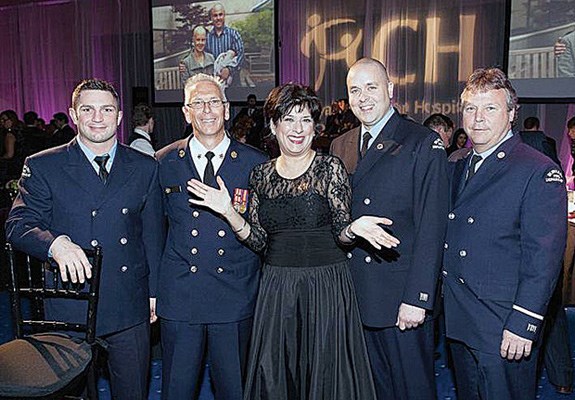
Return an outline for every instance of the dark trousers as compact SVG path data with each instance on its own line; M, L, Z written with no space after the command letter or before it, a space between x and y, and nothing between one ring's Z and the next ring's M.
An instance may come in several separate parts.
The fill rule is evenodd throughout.
M571 386L573 379L573 363L571 357L571 348L569 338L567 320L564 308L562 304L562 275L551 300L547 312L543 339L542 358L546 368L549 380L554 386Z
M200 391L203 368L207 362L210 366L211 379L216 400L241 400L243 396L243 387L248 348L251 331L252 318L237 322L216 324L191 324L186 322L161 319L162 365L162 400L187 400L196 399Z
M107 344L106 350L108 361L108 367L110 375L110 382L112 398L122 400L146 400L148 392L148 376L150 365L150 325L148 320L133 327L103 337Z
M433 351L434 351L434 320L427 320L419 328L402 331L396 327L392 327L380 329L364 327L364 333L378 400L384 400L388 399L399 400L431 400L436 398Z
M536 346L533 347L531 355L518 361L510 361L503 358L498 354L489 354L472 349L461 342L455 341L450 341L449 345L452 355L458 399L473 400L534 400L536 395L537 369L537 358L539 350Z

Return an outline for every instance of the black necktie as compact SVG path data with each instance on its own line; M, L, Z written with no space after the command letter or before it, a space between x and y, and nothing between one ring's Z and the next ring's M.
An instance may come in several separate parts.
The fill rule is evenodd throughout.
M109 174L106 168L107 161L108 161L110 157L109 154L103 154L105 155L95 157L94 160L99 166L99 176L102 182L106 183Z
M467 180L471 179L475 174L476 172L476 167L478 163L482 160L482 157L478 155L474 154L471 159L468 171Z
M372 138L370 133L369 132L365 132L363 135L362 140L361 154L361 158L365 158L364 157L368 149L369 142L371 138Z
M210 186L215 187L214 166L213 167L212 159L215 155L213 152L209 151L205 154L205 156L207 160L207 164L204 172L203 183Z

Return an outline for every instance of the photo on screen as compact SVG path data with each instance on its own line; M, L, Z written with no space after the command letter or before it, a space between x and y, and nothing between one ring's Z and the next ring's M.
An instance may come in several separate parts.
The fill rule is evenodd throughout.
M566 101L575 98L575 0L556 0L550 1L528 0L511 0L510 11L510 30L507 59L507 68L508 74L521 99L538 99L544 101Z
M274 0L233 0L211 1L151 1L153 61L154 104L183 104L183 90L186 80L197 73L203 73L218 76L225 86L228 100L234 102L244 102L249 94L253 93L262 100L276 84L276 75L274 13Z

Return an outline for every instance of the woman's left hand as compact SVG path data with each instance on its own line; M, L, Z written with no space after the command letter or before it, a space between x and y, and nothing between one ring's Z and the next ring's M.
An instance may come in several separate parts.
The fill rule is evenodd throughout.
M232 208L230 196L223 180L217 175L216 180L220 189L216 189L203 183L195 179L188 180L187 187L188 191L198 198L190 198L188 201L193 204L210 208L215 212L225 217L231 212Z

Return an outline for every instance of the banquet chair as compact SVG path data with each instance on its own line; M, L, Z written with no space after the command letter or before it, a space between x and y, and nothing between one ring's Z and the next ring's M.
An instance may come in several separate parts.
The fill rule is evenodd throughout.
M61 281L59 271L55 263L43 262L32 257L14 250L8 243L6 249L11 278L10 289L13 325L16 339L0 345L0 399L97 399L96 374L96 359L99 343L95 335L100 273L102 261L102 250L98 247L94 249L84 250L92 266L92 277L84 284L75 284ZM47 299L62 299L66 301L79 301L87 303L87 310L85 319L82 323L56 320L45 320L43 307Z

